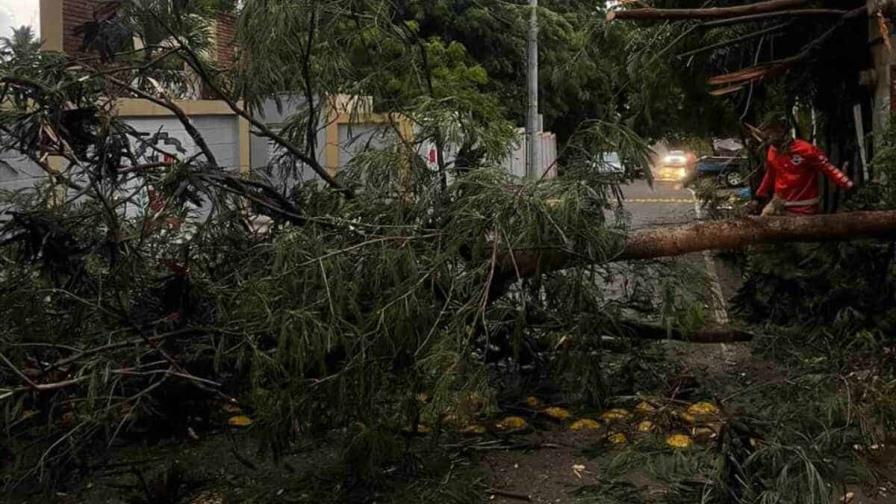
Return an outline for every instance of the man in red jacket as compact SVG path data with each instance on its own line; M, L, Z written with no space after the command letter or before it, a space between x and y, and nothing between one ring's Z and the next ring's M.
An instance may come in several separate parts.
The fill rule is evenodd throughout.
M762 129L764 137L769 144L766 160L766 172L756 195L763 200L772 199L762 212L762 215L811 215L817 213L820 201L817 174L822 173L841 188L851 190L854 186L853 182L841 171L830 163L823 151L808 142L790 136L787 120L776 118L766 123Z

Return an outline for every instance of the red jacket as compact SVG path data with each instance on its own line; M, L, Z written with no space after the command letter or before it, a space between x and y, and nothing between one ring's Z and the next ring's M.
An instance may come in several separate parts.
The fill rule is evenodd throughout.
M809 204L787 206L787 212L799 214L817 214L819 193L817 174L821 172L837 185L846 189L852 188L853 182L841 171L831 164L824 153L815 146L805 141L796 138L785 151L779 152L777 148L771 146L768 151L765 176L757 192L758 197L770 198L773 194L786 203L805 202Z

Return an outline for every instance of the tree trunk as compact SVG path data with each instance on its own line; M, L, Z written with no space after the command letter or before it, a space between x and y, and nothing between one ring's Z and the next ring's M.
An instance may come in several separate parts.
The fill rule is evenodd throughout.
M621 252L610 261L640 260L676 256L708 250L736 250L755 245L797 242L820 242L880 238L896 238L896 211L867 211L827 215L772 217L749 217L635 231L627 236ZM568 253L556 251L537 251L525 250L507 254L498 259L489 294L491 301L499 298L519 279L587 264L587 259ZM704 329L688 336L674 331L670 338L697 343L719 343L751 340L752 334L735 328L720 326ZM670 337L665 329L628 321L625 325L632 329L636 337L647 339L666 339Z
M621 324L630 331L633 338L647 340L669 340L680 341L697 344L711 344L753 341L754 337L752 333L735 327L725 326L710 326L689 334L677 329L668 330L663 327L649 324L626 321Z
M896 211L868 211L826 215L771 217L746 217L635 231L629 234L620 253L612 261L637 260L676 256L708 250L739 250L753 245L798 242L813 242L842 241L873 238L896 238ZM496 278L512 281L518 278L525 278L536 274L559 270L583 264L585 260L572 254L563 252L550 252L516 251L499 259Z
M731 7L687 9L659 9L647 8L624 10L612 10L607 13L606 20L611 21L615 19L632 20L675 20L698 19L721 19L773 12L783 10L802 7L809 4L809 0L770 0L761 2Z

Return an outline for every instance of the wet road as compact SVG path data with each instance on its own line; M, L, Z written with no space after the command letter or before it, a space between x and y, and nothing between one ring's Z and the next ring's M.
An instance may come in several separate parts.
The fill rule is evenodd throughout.
M694 193L679 183L656 181L652 186L643 180L638 180L621 187L625 198L624 206L630 216L631 226L633 230L685 224L695 222L703 217ZM725 269L716 259L712 252L685 255L680 260L690 263L706 272L713 297L720 300L729 299L736 289L736 283L727 280L732 272ZM723 301L711 307L715 321L726 325L729 321L727 302ZM719 278L726 278L724 282Z
M624 206L631 216L631 225L633 229L639 229L669 225L685 224L697 220L696 201L693 193L688 189L676 183L661 181L654 182L653 188L645 180L638 180L622 187L625 198Z

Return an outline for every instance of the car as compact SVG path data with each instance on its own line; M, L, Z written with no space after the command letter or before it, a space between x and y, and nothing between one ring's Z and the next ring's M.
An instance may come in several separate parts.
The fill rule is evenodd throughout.
M696 172L698 177L716 177L724 185L731 187L741 187L746 184L747 180L746 174L748 161L746 157L703 156L697 162Z
M672 150L660 158L659 162L655 166L653 171L654 179L661 181L668 181L683 182L690 178L692 174L692 165L690 157L685 151L679 150Z

